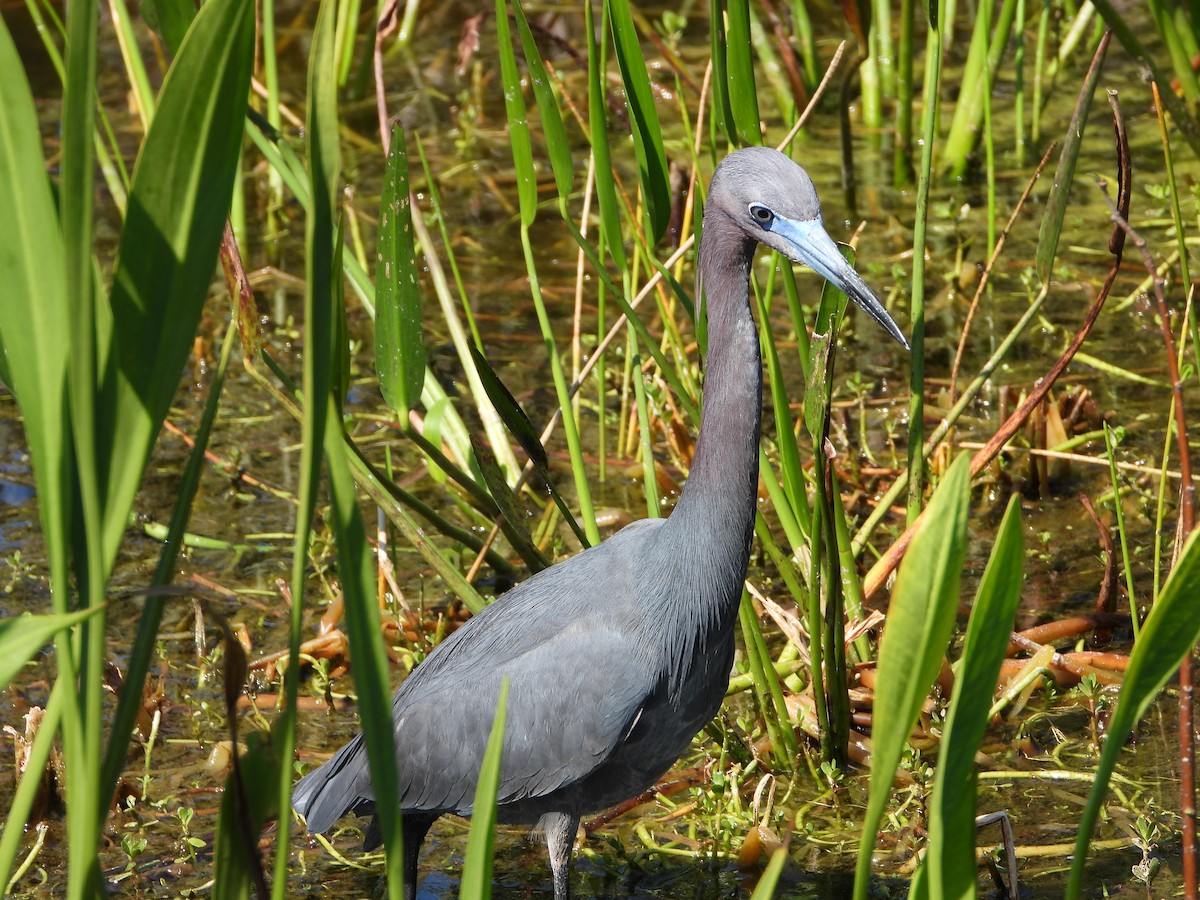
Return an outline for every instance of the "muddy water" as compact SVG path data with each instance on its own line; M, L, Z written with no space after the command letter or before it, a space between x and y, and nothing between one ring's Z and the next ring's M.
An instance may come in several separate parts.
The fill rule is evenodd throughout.
M449 229L489 356L537 423L553 411L553 394L524 274L512 208L515 199L489 25L483 25L484 46L464 79L454 76L460 23L476 8L452 2L423 12L414 54L388 57L389 105L422 140L438 177ZM225 770L205 768L209 752L227 734L220 697L220 653L197 642L191 604L170 605L161 644L162 717L149 761L132 750L126 779L135 802L115 817L104 860L117 891L172 897L201 888L211 872L211 834ZM230 543L221 549L191 548L180 562L179 580L201 576L234 593L215 602L247 630L255 658L283 646L285 608L275 581L288 575L299 429L248 374L234 366L210 449L229 466L206 471L190 525L192 533ZM1021 625L1091 609L1103 571L1094 529L1075 496L1107 492L1106 470L1078 465L1059 471L1051 492L1038 495L1023 457L1013 457L1003 474L978 488L971 566L982 569L996 517L1012 489L1024 490L1028 556ZM1106 108L1097 102L1059 259L1059 283L1044 312L973 408L959 440L985 440L1011 402L1004 397L1035 380L1067 342L1105 270L1106 213L1092 175L1114 171ZM858 259L868 279L899 311L907 308L912 196L890 188L890 151L859 128L855 149L859 186L857 215L839 191L836 118L830 108L808 130L801 156L822 193L825 221L836 238L847 239L865 218ZM746 826L703 811L678 822L662 822L662 810L628 814L588 841L576 885L587 896L726 897L751 886L731 864L704 865L647 852L635 829L710 837L736 848ZM47 594L32 482L13 399L0 394L0 612L45 609ZM851 776L832 794L801 777L786 800L805 839L785 880L789 897L845 897L865 785ZM246 251L269 322L264 335L282 367L296 374L302 365L303 331L289 320L299 315L303 222L296 208L283 208L281 232L267 235L262 175L249 179ZM1081 700L1045 691L1020 718L997 729L990 750L1001 769L1066 768L1085 772L1092 763L1090 717ZM1066 392L1091 391L1097 411L1128 431L1121 459L1154 466L1163 441L1167 391L1075 363L1059 385ZM867 438L884 464L905 433L904 356L865 327L849 337L839 360L840 372L857 371L867 399ZM1015 776L984 780L979 810L1009 809L1022 847L1069 843L1087 783L1033 781ZM1121 87L1135 159L1134 218L1162 257L1169 253L1164 204L1151 189L1164 180L1156 126L1135 67L1114 50L1103 84ZM938 185L930 239L931 283L936 289L960 270L968 283L986 251L985 188L977 178ZM1165 377L1156 322L1139 299L1118 308L1143 275L1129 264L1085 352L1159 382ZM116 593L146 584L160 546L144 528L168 520L187 446L175 435L164 435L148 472L114 586ZM973 370L1025 307L1041 200L1035 200L1017 227L977 321L965 367ZM1173 801L1174 714L1170 699L1152 713L1126 763L1125 810L1170 820ZM566 345L573 301L575 255L570 239L547 216L535 232L542 284ZM362 138L347 142L345 163L365 233L370 236L380 170L370 103L347 105L346 124ZM367 356L359 356L348 407L358 436L378 459L390 445L404 474L414 467L411 451L379 419L384 413ZM376 877L339 864L317 844L298 838L293 893L370 896ZM227 326L226 301L215 297L202 326L203 348L187 374L171 421L187 434L196 427L219 337ZM508 832L497 851L497 896L549 894L543 851L519 832ZM466 830L463 822L443 820L427 842L423 892L430 897L455 896ZM933 376L947 376L971 286L931 297L927 355ZM1149 595L1152 481L1131 475L1124 508L1135 545L1139 597ZM300 728L301 761L311 765L357 728L352 710L305 713ZM44 702L54 665L48 654L0 698L0 720L18 727L26 707ZM409 601L437 609L445 594L414 551L396 547L398 578ZM593 478L599 504L644 515L637 466L614 466L603 484ZM52 818L49 841L23 886L29 895L62 892L61 819ZM1029 175L1005 137L997 150L998 208L1006 218ZM919 838L916 793L899 814L913 825L884 837L879 870L897 872ZM430 300L426 335L433 369L452 388L460 388L456 357ZM1034 897L1060 894L1065 856L1025 860L1021 876ZM1057 137L1066 126L1081 71L1072 65L1048 104L1042 131ZM113 605L110 646L117 666L136 626L139 601L123 597ZM1142 895L1128 873L1140 853L1115 849L1094 867L1112 888ZM681 56L699 74L707 50L706 24L697 12L679 44ZM846 410L838 440L848 453L856 446L859 413L847 386L837 395ZM1175 844L1168 838L1151 896L1166 896L1176 882ZM285 52L293 92L302 90L304 36L297 32ZM547 27L577 47L579 22L570 16L544 20ZM410 486L442 509L454 509L435 484L417 475ZM1011 102L1002 97L995 111L998 134L1011 134ZM120 841L130 835L146 842L129 866ZM367 316L354 307L351 331L370 342ZM334 835L337 848L354 857L355 833ZM568 59L554 59L571 86L581 84ZM1024 737L1036 758L1022 761L1012 749ZM269 714L244 716L243 730L264 726ZM0 776L0 797L11 792L11 770ZM262 676L253 687L269 693L272 680ZM1102 837L1122 834L1120 821ZM733 703L730 719L747 711Z

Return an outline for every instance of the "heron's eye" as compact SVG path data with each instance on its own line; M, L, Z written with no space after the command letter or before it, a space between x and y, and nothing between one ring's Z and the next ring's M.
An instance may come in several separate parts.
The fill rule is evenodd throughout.
M765 225L770 223L774 217L774 213L768 208L758 203L749 205L749 212L753 219L760 224Z

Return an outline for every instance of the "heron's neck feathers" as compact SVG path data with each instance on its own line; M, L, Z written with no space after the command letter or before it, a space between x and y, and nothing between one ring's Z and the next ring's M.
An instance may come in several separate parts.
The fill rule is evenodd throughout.
M707 319L708 351L705 367L701 426L688 480L671 518L681 537L704 558L699 561L709 575L727 585L720 595L732 590L739 596L745 573L757 502L759 438L761 414L761 361L757 330L750 311L748 275L756 245L723 213L716 209L705 216L697 279L704 293L698 300ZM732 601L722 595L722 604Z

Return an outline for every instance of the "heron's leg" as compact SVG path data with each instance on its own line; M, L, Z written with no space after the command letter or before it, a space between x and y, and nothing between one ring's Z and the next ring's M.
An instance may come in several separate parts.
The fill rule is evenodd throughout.
M580 821L579 816L565 813L547 813L542 818L540 823L544 830L547 842L549 858L553 876L554 900L570 900L570 890L571 856Z
M439 815L434 813L406 812L402 815L403 848L404 858L404 890L405 900L415 900L418 877L418 859L422 843L428 831Z

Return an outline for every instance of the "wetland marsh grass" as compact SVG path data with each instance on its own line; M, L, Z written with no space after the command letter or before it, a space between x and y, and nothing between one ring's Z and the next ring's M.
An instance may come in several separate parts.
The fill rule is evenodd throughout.
M345 866L355 827L318 844L296 838L288 804L303 735L352 686L382 799L391 791L390 670L417 663L465 610L477 610L506 584L602 537L611 506L665 513L689 463L706 332L686 286L707 173L728 148L767 141L815 158L822 135L809 109L855 121L824 88L856 71L800 3L648 9L623 1L537 12L504 0L475 19L412 1L373 34L375 10L330 0L303 6L304 42L279 29L275 4L156 2L156 36L121 3L72 2L62 23L51 6L28 0L62 96L54 113L32 91L28 55L0 25L0 255L0 379L19 406L40 539L21 545L0 637L6 716L14 734L26 776L11 781L0 849L0 880L18 894L45 887L73 898L191 891L283 897ZM841 299L775 259L754 268L766 383L760 514L729 704L656 796L587 830L621 835L594 865L623 872L679 860L758 873L755 898L796 890L808 870L857 866L854 889L966 896L980 889L970 803L981 783L1084 784L1060 823L1079 835L1045 851L1072 855L1066 894L1081 896L1091 858L1124 846L1142 857L1130 879L1195 892L1194 837L1156 785L1124 774L1126 742L1200 633L1200 550L1195 539L1187 398L1195 392L1197 321L1186 311L1197 129L1187 7L1159 3L1128 21L1096 2L1104 27L1053 36L1059 5L1005 1L972 23L946 3L900 4L895 66L888 4L859 4L844 28L860 42L862 115L894 111L897 127L859 142L855 165L887 176L870 187L857 259L911 320L912 370L843 320ZM1039 557L1081 545L1044 514L1065 481L1115 517L1092 603L1024 617L1054 620L1011 634L1023 595L1063 562ZM274 552L281 588L185 551L194 505L243 510L271 502L293 552ZM232 500L204 481L211 438L253 405L275 419L278 488L258 481L253 453L233 464ZM1145 106L1133 67L1151 71L1162 128L1109 102L1117 138L1090 108L1119 43L1125 87ZM148 495L165 420L182 424L191 444L169 502ZM153 502L170 523L156 560L129 576L129 521ZM472 897L492 890L492 822L473 822L460 887ZM211 773L155 778L162 759L228 738L235 749ZM1128 333L1142 295L1139 358L1077 357L1088 336ZM381 799L385 855L365 860L400 897L400 817ZM172 649L162 618L197 594L194 663ZM393 25L440 48L423 59L384 51ZM181 413L180 372L204 367L205 402ZM963 195L982 199L985 222L960 205L969 235L937 214ZM1032 160L1063 136L1048 194ZM1037 858L1027 809L1014 809L1021 858ZM489 291L505 282L524 301L496 316ZM378 133L357 100L376 73ZM925 37L921 104L913 110L915 46ZM129 85L128 104L93 88L118 74ZM838 234L854 235L858 216L833 199ZM1116 171L1110 214L1090 176ZM967 314L968 256L986 260ZM1148 394L1135 413L1115 402L1131 385ZM494 348L533 332L516 362ZM236 330L245 374L229 385ZM1069 282L1089 284L1087 302L1066 302ZM1127 241L1147 280L1120 265ZM914 165L910 131L919 112L923 139ZM218 259L228 293L209 296ZM98 222L119 222L115 250ZM1015 91L1017 117L996 100ZM205 621L223 636L207 650ZM218 804L194 799L225 785Z

